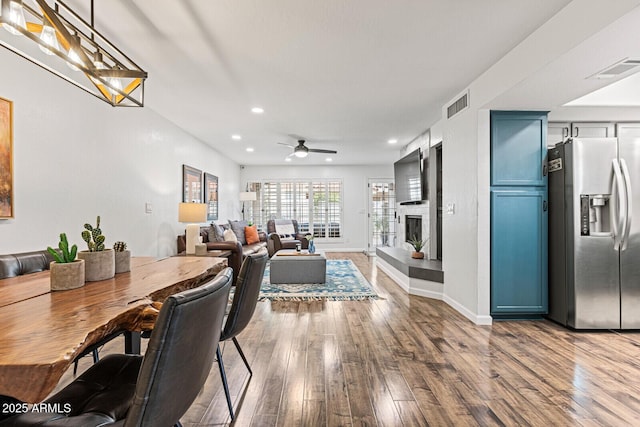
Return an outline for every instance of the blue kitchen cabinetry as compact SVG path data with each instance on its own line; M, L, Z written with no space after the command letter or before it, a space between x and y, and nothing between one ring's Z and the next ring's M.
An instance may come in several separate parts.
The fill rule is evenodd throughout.
M506 318L531 318L540 317L548 312L548 279L547 275L548 231L546 148L547 114L539 112L493 111L491 115L491 314L495 319Z

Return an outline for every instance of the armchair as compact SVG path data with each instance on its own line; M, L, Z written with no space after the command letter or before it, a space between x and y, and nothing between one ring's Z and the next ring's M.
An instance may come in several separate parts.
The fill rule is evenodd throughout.
M299 233L299 226L297 220L272 220L267 221L267 231L268 235L267 242L267 247L270 258L279 250L284 249L295 249L297 244L300 243L303 249L307 249L309 243L304 234ZM280 237L281 234L288 234L293 238L285 239ZM282 233L282 230L293 231L293 233Z

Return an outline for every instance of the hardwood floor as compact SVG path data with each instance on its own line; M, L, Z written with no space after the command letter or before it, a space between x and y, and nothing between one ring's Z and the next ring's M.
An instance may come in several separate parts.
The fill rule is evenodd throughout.
M493 326L476 326L443 302L408 295L375 266L375 259L353 253L329 253L328 258L351 258L384 299L373 301L333 302L259 302L251 324L238 338L254 372L251 379L232 343L226 343L223 355L237 416L236 426L417 426L534 425L619 426L640 425L640 333L593 332L572 332L548 321L495 322ZM228 425L230 421L218 370L215 365L203 391L182 420L185 427ZM122 351L122 342L112 342L102 352ZM91 358L85 357L80 367L89 366ZM68 382L72 375L69 371L65 376Z

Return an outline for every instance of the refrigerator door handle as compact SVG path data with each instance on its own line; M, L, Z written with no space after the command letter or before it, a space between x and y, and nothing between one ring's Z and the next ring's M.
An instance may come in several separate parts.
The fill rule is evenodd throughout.
M621 243L621 251L627 250L628 241L631 228L632 212L633 212L632 205L632 196L633 194L631 186L631 179L629 171L625 160L622 157L619 162L620 162L621 170L624 177L625 185L626 209L624 213L625 226L622 234Z
M624 221L623 212L626 213L627 208L626 201L626 194L624 191L624 180L619 163L617 159L613 159L612 162L614 176L612 192L612 206L614 213L611 218L614 236L614 250L618 251L620 250L622 238L624 234L624 228L626 224Z

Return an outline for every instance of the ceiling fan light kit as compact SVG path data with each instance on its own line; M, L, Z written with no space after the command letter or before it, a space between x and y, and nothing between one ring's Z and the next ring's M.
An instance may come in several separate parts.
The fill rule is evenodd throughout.
M0 0L0 23L7 31L0 31L0 45L81 89L114 106L125 106L140 107L144 106L144 83L148 74L137 65L94 28L93 0L90 5L91 23L87 22L60 0Z
M337 151L333 150L318 149L308 148L305 144L306 141L301 139L297 141L299 145L295 146L283 143L278 143L278 144L287 146L293 148L293 152L288 156L294 156L300 158L306 157L310 153L320 153L337 154Z

